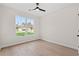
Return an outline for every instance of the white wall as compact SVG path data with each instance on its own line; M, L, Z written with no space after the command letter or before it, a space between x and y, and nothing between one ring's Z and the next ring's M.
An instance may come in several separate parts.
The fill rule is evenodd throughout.
M3 11L0 11L1 12L3 13L0 13L0 17L3 17L1 18L0 19L1 24L0 28L1 26L1 31L0 32L2 32L1 34L1 38L2 37L0 41L3 43L0 44L1 46L0 45L1 49L3 47L5 47L16 44L29 41L39 39L39 18L34 16L27 13L23 13L23 12L12 9L11 8L2 6L3 7L0 7L2 10ZM35 28L36 34L34 35L22 37L17 37L16 34L16 29L15 20L15 16L16 16L19 15L33 18L35 23Z
M68 47L76 49L78 48L77 43L78 45L78 40L76 34L77 36L77 32L78 28L77 30L78 26L77 28L78 22L77 24L78 20L77 11L77 6L71 6L69 7L68 5L68 7L61 9L55 12L52 12L52 13L45 16L41 19L41 29L42 39L46 40L47 41L62 45Z
M0 22L0 47L1 45L1 20ZM0 14L1 12L1 7L0 9ZM1 18L1 13L0 15L0 20Z
M2 17L2 8L0 8L0 46L1 48L2 40L2 19L1 21ZM2 7L1 4L0 7Z

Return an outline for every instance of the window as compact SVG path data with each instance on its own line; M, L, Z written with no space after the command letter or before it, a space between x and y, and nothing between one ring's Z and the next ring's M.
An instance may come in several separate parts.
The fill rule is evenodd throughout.
M35 33L34 28L34 20L33 19L22 16L16 16L16 35L19 36L32 35Z

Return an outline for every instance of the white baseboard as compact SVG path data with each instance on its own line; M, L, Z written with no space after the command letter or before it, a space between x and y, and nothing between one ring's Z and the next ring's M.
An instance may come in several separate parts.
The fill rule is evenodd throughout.
M17 45L17 44L25 43L25 42L34 41L34 40L38 40L38 39L28 40L28 41L20 41L15 43L12 43L12 44L6 44L6 45L3 45L0 47L0 51L2 48L9 47L9 46ZM73 48L72 46L64 44L58 42L53 42L53 41L52 42L48 40L45 40L45 41L51 42L52 43L58 44L65 47L72 48L72 49L78 50L78 48ZM44 40L44 39L43 39Z
M2 45L0 48L0 49L3 48L13 46L19 44L20 44L31 41L35 40L39 40L38 39L34 39L32 40L24 41L20 41L15 43L7 44Z
M52 42L48 40L44 40L52 43L53 43L66 47L73 49L78 50L78 48L74 48L74 47L69 45L57 42L52 41Z

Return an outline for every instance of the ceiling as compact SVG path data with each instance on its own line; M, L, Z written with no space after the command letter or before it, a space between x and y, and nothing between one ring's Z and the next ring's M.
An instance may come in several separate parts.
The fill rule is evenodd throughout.
M24 12L27 12L34 15L42 16L55 11L65 7L71 4L65 3L41 3L40 2L39 7L46 10L46 12L38 11L29 11L29 9L33 9L37 6L36 5L35 3L3 3L2 5L10 7Z

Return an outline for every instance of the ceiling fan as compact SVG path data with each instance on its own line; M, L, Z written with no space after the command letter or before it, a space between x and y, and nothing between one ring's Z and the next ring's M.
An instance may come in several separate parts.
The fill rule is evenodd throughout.
M33 10L39 10L45 12L46 12L46 10L42 9L39 7L39 3L36 3L36 8L32 9Z

